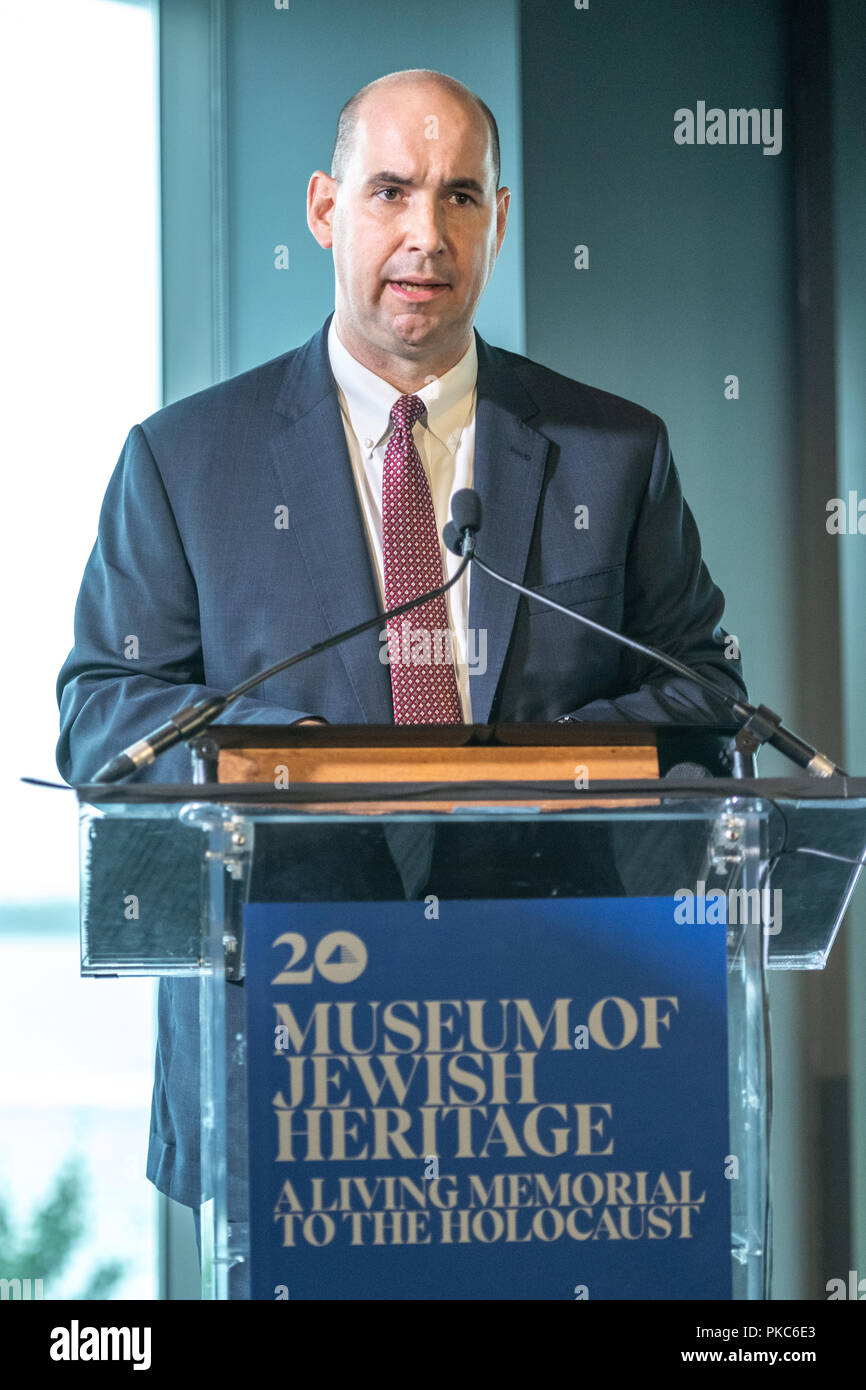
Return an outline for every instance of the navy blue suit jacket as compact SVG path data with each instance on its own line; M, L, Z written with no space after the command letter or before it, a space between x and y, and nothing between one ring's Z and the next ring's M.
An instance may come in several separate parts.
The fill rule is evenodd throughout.
M76 608L75 644L57 682L62 718L57 764L69 781L86 782L109 756L141 737L194 697L228 688L280 658L374 615L379 601L327 351L328 321L307 343L280 358L165 408L132 430L110 482ZM493 567L604 623L664 649L737 695L745 693L738 662L725 658L721 594L703 565L696 526L681 492L664 424L649 411L486 343L476 332L478 363L474 485L484 505L479 552ZM574 622L494 582L476 568L471 577L469 627L487 632L487 669L470 677L473 720L478 723L553 720L567 714L582 720L728 722L724 706L688 681L644 662ZM340 646L270 680L229 709L225 722L280 723L316 714L333 723L392 723L390 676L376 628ZM163 1191L191 1205L199 1201L197 998L195 981L161 981L159 1042L148 1174ZM181 746L142 775L157 780L189 780L188 754ZM588 508L587 527L575 528L577 507Z

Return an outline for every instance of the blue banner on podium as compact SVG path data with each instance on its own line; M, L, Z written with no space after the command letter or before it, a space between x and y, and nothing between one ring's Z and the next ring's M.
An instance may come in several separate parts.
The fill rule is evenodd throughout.
M730 1299L731 1287L725 925L678 924L674 898L250 904L244 909L248 1032L251 1294L256 1299Z

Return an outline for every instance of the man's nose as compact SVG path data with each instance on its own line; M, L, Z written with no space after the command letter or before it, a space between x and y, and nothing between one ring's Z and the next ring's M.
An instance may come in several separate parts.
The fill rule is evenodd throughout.
M429 255L442 250L445 244L443 225L445 215L438 198L413 200L408 215L406 232L408 249L415 249Z

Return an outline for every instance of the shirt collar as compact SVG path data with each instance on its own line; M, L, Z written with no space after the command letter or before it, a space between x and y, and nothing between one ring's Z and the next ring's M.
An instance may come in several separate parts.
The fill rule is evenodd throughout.
M401 393L354 358L340 340L332 317L328 334L328 349L331 366L340 394L341 405L348 415L355 433L364 448L375 447L390 430L390 412ZM460 360L442 376L415 392L426 405L426 426L453 457L473 406L477 374L477 350L474 331L466 352Z

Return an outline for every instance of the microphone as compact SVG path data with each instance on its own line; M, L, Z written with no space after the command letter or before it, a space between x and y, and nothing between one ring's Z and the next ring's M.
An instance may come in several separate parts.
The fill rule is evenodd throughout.
M677 659L614 630L500 574L481 560L475 549L476 535L481 525L481 501L474 489L462 489L454 494L452 501L452 521L444 528L443 539L448 549L475 564L490 577L525 596L532 597L603 635L688 679L728 705L742 724L741 732L746 735L746 751L751 752L766 741L811 775L823 778L848 775L828 757L785 728L779 715L764 705L756 707L744 699L739 699Z
M782 725L781 717L763 705L756 707L736 697L677 659L614 630L498 573L476 555L476 537L482 526L482 500L474 489L459 489L451 499L452 517L442 532L447 549L462 559L452 578L432 590L320 642L256 674L223 695L210 695L184 707L149 735L131 745L100 768L93 779L94 784L113 783L154 762L161 753L198 734L222 714L235 700L276 674L344 642L381 623L401 615L441 595L456 583L473 562L492 578L526 596L535 598L544 604L686 678L729 705L754 748L766 741L814 776L848 775L828 758Z
M322 641L252 676L223 695L210 695L184 707L149 735L129 746L99 769L92 780L96 784L113 783L153 763L160 754L201 732L218 718L232 703L250 690L273 676L318 654L343 643L371 628L414 609L443 594L458 581L469 565L471 556L467 554L451 578L436 588ZM467 524L472 525L473 513L460 514ZM478 502L476 530L480 523L480 502Z
M214 695L184 707L149 735L129 746L101 767L92 779L96 783L113 783L150 764L162 753L180 742L197 734L221 714L232 697Z
M461 535L468 531L474 535L481 529L482 511L481 500L477 492L470 488L464 488L456 491L451 499L451 508L453 525Z
M452 495L451 506L452 518L443 530L443 539L448 549L454 553L465 557L474 555L475 536L481 527L482 510L480 497L474 489L464 488L457 491Z

